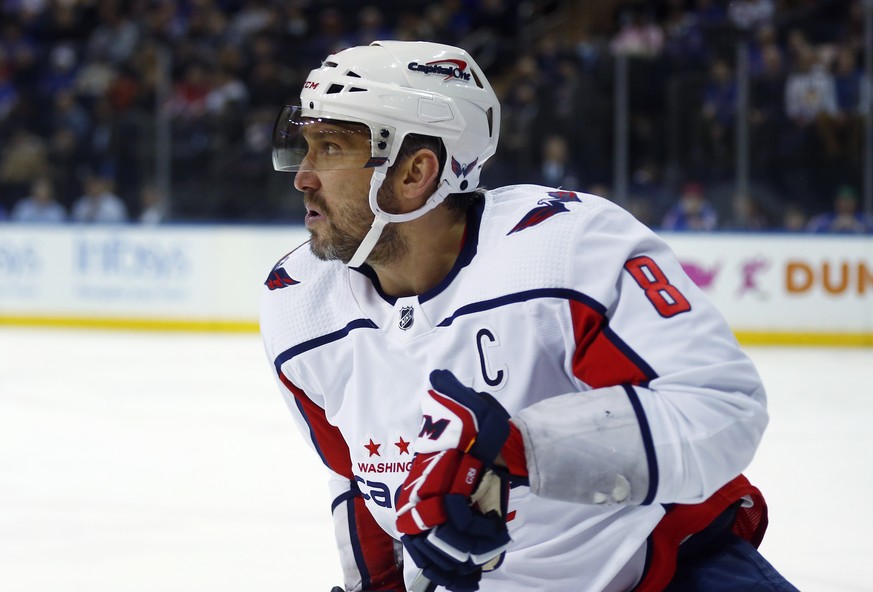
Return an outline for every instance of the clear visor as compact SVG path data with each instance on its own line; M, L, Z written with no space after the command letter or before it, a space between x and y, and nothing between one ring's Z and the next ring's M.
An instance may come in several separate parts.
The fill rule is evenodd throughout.
M273 130L272 151L273 166L275 170L284 172L336 170L372 167L384 163L385 159L372 159L370 128L365 124L317 118L303 117L301 107L285 105L279 115Z

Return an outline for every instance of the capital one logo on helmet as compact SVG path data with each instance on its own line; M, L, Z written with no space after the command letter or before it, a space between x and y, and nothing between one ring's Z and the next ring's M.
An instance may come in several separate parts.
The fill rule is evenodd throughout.
M437 74L445 76L444 80L453 79L467 81L471 80L471 75L466 71L467 67L467 62L463 60L451 59L444 59L420 64L417 62L410 62L407 67L409 70L421 72L425 74Z

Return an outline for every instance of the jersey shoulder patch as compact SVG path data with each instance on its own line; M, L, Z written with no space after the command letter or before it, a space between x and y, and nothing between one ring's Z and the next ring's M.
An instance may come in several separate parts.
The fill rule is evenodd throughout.
M300 282L291 277L288 273L282 266L287 256L274 266L264 283L270 291L276 290L299 284Z
M308 243L303 243L277 261L277 262L270 271L264 284L270 291L286 288L290 286L298 285L301 281L290 273L287 268L291 265L287 265L292 258L299 260L306 258Z
M512 234L530 228L539 224L560 213L569 212L567 204L574 203L581 203L581 199L579 194L573 191L557 190L545 192L547 196L539 199L534 207L527 212L507 234Z

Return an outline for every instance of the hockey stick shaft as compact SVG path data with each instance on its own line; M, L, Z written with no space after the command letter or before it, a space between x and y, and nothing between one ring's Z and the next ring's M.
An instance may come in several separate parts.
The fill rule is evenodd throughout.
M419 571L408 592L435 592L437 585L424 576L423 572Z

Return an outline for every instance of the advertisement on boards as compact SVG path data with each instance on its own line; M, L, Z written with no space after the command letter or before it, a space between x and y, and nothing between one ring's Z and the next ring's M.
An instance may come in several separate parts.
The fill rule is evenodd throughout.
M736 331L873 332L873 239L866 237L794 235L752 235L746 234L686 235L673 233L663 235L679 258L686 273L720 308Z
M97 324L108 319L118 324L194 327L216 323L219 328L231 323L245 330L257 329L258 302L263 284L276 261L309 238L303 226L261 227L213 226L119 227L28 227L0 224L0 323L57 322L63 324ZM781 335L784 343L792 335L843 334L873 341L873 237L778 234L662 233L692 280L714 301L736 333Z

